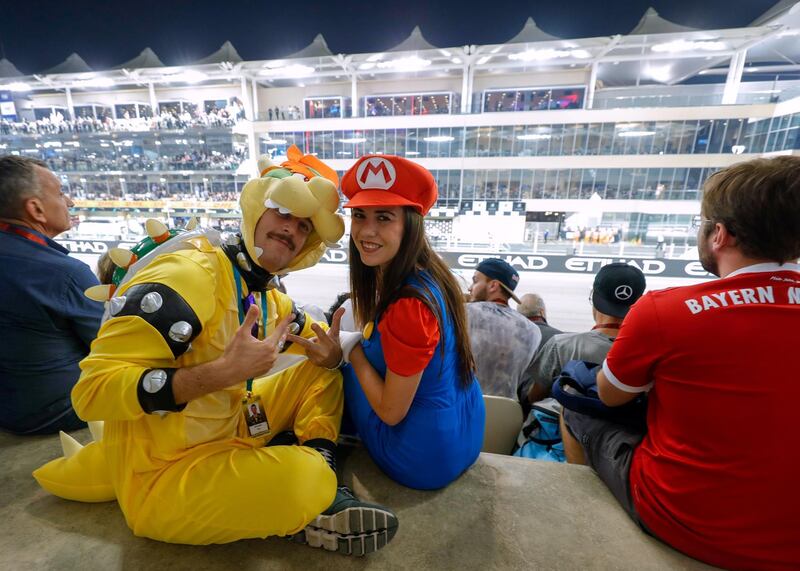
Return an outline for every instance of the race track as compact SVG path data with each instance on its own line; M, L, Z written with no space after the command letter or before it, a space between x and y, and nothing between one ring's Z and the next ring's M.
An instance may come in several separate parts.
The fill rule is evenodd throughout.
M520 272L520 284L517 289L518 296L530 292L536 292L544 298L547 308L549 324L564 331L582 331L590 329L593 324L591 307L588 301L593 279L593 275L537 272ZM327 310L338 294L349 289L347 266L342 264L321 264L288 276L284 280L288 293L299 303L310 303ZM656 277L648 277L647 282L648 290L695 284L704 281L699 279ZM87 254L71 254L87 263L94 269L98 256ZM456 272L462 276L465 290L472 277L472 271L459 270Z

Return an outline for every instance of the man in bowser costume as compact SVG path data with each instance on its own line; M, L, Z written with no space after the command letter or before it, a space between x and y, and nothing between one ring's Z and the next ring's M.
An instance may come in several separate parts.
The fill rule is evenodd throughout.
M261 177L247 182L240 197L242 215L241 234L214 245L211 233L194 232L183 237L181 247L155 257L109 294L106 320L81 367L82 375L72 394L75 411L86 421L105 421L101 439L49 463L33 473L41 485L55 494L73 500L104 501L116 498L134 534L173 543L210 544L277 535L344 554L362 555L384 547L397 531L397 518L389 509L357 500L345 486L337 487L334 452L342 413L342 349L285 295L269 287L274 276L312 266L343 233L343 221L338 214L337 173L293 146L281 166L259 162ZM316 351L305 353L298 343L286 348L298 363L274 375L289 331L316 341ZM274 445L272 437L291 430L300 445Z

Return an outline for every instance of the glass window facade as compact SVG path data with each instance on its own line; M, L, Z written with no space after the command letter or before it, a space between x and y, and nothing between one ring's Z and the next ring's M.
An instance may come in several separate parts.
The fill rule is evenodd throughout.
M121 119L148 118L152 117L152 109L149 104L139 103L127 103L123 104L118 104L114 106L116 118Z
M224 110L228 105L228 99L214 99L212 100L204 100L204 112L209 113Z
M102 120L104 119L113 117L112 109L109 107L101 105L77 105L73 107L76 118L94 118Z
M321 118L335 118L348 117L351 115L350 102L350 98L336 97L320 97L304 99L304 111L306 119Z
M589 199L595 194L606 200L695 200L700 198L702 185L706 178L718 169L652 168L648 169L502 169L480 170L431 170L437 183L439 194L437 207L456 206L463 201L481 200L498 201L520 201L528 199ZM59 171L66 191L74 198L85 200L189 200L234 201L247 178L230 173L178 172L144 173L140 172L86 173Z
M135 173L113 174L72 174L61 175L63 188L72 198L81 201L112 200L140 201L159 200L173 200L221 202L235 202L247 178L228 174ZM84 208L94 208L91 204Z
M719 169L713 168L636 168L574 169L432 170L439 189L439 202L445 204L457 203L463 200L507 200L516 201L528 199L589 199L595 194L606 200L696 200L700 198L702 185L708 176Z
M38 121L39 120L48 119L59 114L64 118L68 117L67 116L67 111L65 107L56 106L52 107L37 107L33 109L34 119Z
M261 140L261 153L283 154L288 145L295 144L306 153L315 153L320 159L353 158L372 153L395 154L411 158L456 157L514 157L592 155L630 155L760 153L800 148L800 114L754 121L743 119L693 120L672 121L461 127L431 127L408 129L383 129L352 131L335 130L276 132Z
M165 101L159 103L159 112L179 116L183 113L187 113L192 116L196 115L197 111L197 105L194 103L183 101Z
M260 140L261 152L283 155L290 144L297 144L304 153L317 155L321 159L355 159L365 154L392 154L414 158L571 156L576 155L627 155L763 153L800 148L800 114L756 120L740 119L458 127L432 127L401 129L291 131L271 133ZM54 171L70 178L100 179L99 186L106 194L137 195L148 193L165 178L185 195L184 180L169 177L199 176L200 183L189 181L192 194L198 184L231 179L247 155L247 136L221 127L192 127L179 130L119 131L105 132L83 131L24 134L10 131L7 124L0 122L0 152L45 159ZM442 204L454 204L463 200L588 199L595 194L608 200L699 200L701 187L713 168L628 168L507 169L477 169L435 170ZM105 112L100 106L80 105L81 113ZM144 187L138 181L139 175L147 179Z
M367 96L362 99L365 116L381 116L445 114L451 113L451 109L456 108L457 102L453 92L443 93L404 94L394 95L381 95Z
M544 110L578 109L583 107L584 94L585 90L582 86L562 88L516 89L499 89L483 91L483 112L506 112Z

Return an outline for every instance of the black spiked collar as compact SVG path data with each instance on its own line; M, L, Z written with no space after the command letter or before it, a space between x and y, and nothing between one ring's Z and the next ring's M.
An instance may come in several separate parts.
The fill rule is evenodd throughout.
M222 248L232 265L239 271L247 286L249 291L267 291L268 285L274 274L271 274L254 262L248 253L240 234L237 234L230 239L223 242Z

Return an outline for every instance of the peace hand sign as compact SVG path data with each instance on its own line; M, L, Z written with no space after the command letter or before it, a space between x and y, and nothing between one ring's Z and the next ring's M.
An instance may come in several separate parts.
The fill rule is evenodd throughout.
M291 334L287 335L288 340L303 347L309 360L315 365L326 368L334 368L342 361L342 349L340 345L340 323L346 309L341 307L333 314L331 326L327 332L317 323L312 323L311 327L317 337L310 339Z
M273 366L287 338L289 323L294 319L294 315L288 315L280 321L273 332L265 340L260 340L252 336L252 327L257 323L260 313L259 307L254 304L250 306L243 322L224 351L223 357L231 368L230 376L234 383L240 382L244 379L259 377L267 373Z

